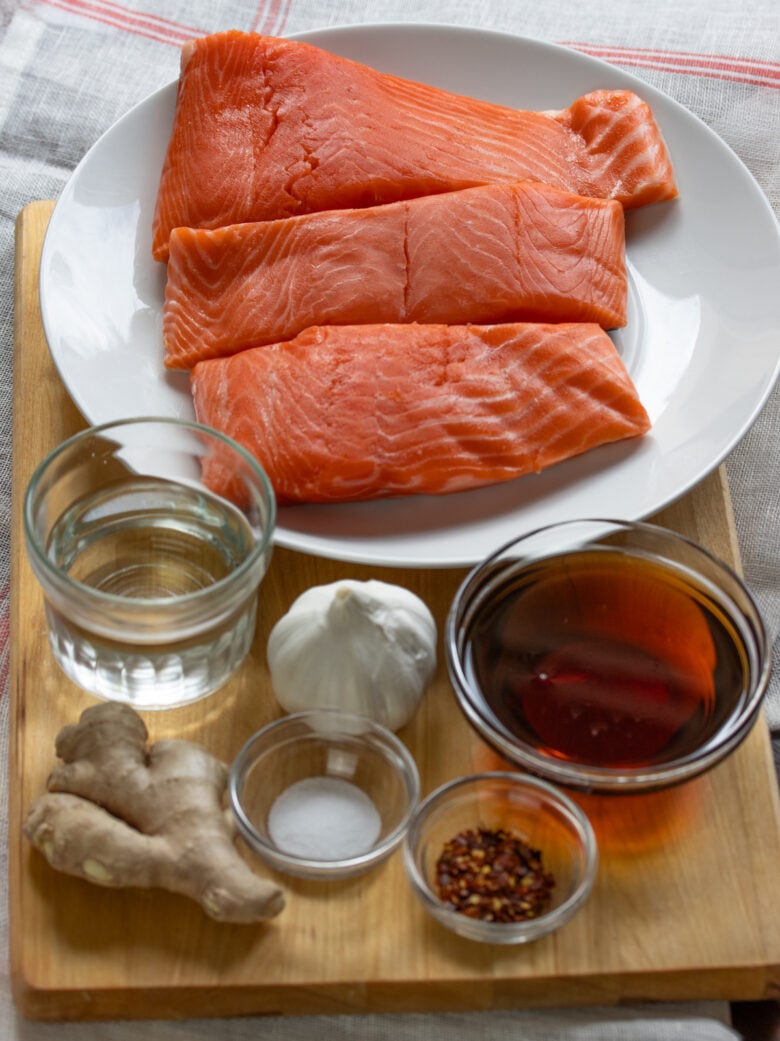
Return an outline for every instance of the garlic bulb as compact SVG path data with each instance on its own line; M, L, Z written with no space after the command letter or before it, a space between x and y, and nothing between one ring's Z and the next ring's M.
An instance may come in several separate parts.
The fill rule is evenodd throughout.
M409 589L376 580L342 580L310 588L299 596L269 634L267 656L273 688L281 707L290 712L316 708L332 708L365 715L395 731L410 721L436 668L436 623L426 604Z

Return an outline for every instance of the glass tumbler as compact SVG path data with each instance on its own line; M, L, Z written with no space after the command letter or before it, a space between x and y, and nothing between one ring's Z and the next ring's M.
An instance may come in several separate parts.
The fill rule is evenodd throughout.
M30 564L43 589L50 642L56 660L69 678L98 698L125 702L139 709L173 708L198 700L220 688L243 662L254 637L258 588L270 561L276 514L274 491L262 467L240 446L222 434L194 422L163 418L143 418L113 422L88 429L65 441L40 463L29 482L24 501L24 532Z

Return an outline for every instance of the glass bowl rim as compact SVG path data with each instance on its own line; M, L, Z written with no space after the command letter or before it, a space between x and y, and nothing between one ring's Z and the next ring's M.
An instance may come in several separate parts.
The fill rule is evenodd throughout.
M598 843L593 825L584 810L567 794L548 781L533 775L509 770L491 770L459 776L443 783L429 793L418 805L404 839L404 865L413 889L425 908L438 920L459 934L490 942L505 943L512 939L532 939L549 933L566 923L590 896L598 872L599 860ZM582 862L581 876L570 894L561 903L537 917L511 923L498 923L468 918L445 905L435 894L420 870L416 853L417 841L421 841L429 816L447 803L452 795L465 789L474 788L485 782L496 782L514 790L533 790L545 802L539 812L557 811L569 827Z
M469 722L486 741L513 765L558 784L580 791L620 794L630 794L661 789L692 779L718 763L741 743L755 723L763 703L772 670L772 658L768 630L759 604L742 576L732 566L692 538L665 526L647 522L603 517L583 517L554 522L525 532L503 543L470 569L457 588L444 624L444 645L448 671L457 702ZM472 692L461 661L457 632L458 616L464 612L469 597L474 595L470 588L481 574L485 574L515 547L544 533L583 525L606 526L605 534L634 531L675 541L700 556L732 582L750 606L755 624L754 641L763 664L755 679L752 692L736 714L730 717L723 728L715 733L703 753L700 748L678 758L644 767L611 768L542 756L516 737L496 726L483 710L484 696ZM586 546L600 536L584 538L580 546ZM554 556L561 550L553 548L546 556Z
M392 853L402 841L419 801L421 787L419 771L414 757L400 738L388 728L367 716L337 709L316 708L282 715L261 727L246 740L229 767L227 790L229 803L240 833L252 850L264 859L283 870L305 872L310 876L334 877L338 874L346 875L379 862ZM364 853L351 857L329 860L303 857L282 851L260 834L252 823L242 803L241 790L247 773L255 761L254 752L257 745L283 730L317 716L361 727L362 731L340 733L334 736L351 738L358 741L368 732L377 740L385 759L401 781L407 799L403 814L386 836ZM318 736L314 730L298 736L305 738Z

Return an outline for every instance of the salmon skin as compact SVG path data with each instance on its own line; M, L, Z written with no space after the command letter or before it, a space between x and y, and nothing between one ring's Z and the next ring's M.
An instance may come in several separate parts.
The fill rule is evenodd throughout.
M228 355L242 349L290 339L312 325L398 323L596 322L606 328L622 327L626 320L625 221L620 203L572 195L543 184L524 183L478 187L381 206L304 215L272 222L242 224L214 230L176 229L172 234L163 317L165 366L186 369L207 358Z
M268 220L327 209L369 206L483 184L532 179L583 195L616 199L627 208L674 198L677 190L669 154L649 106L630 90L595 90L561 111L526 112L470 98L379 72L306 43L229 30L189 42L183 48L173 128L163 165L153 221L153 256L166 261L170 232L177 226L213 228L235 223Z
M391 324L310 328L292 340L197 364L190 377L197 419L235 438L264 465L280 504L349 502L395 496L449 493L505 481L542 469L603 444L644 434L651 423L609 335L595 324L518 324L478 326ZM218 467L207 478L220 491Z

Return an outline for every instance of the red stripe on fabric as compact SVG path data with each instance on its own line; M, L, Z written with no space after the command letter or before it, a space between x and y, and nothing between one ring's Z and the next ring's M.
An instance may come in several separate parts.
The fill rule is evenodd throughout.
M690 58L710 64L723 63L730 67L735 64L756 68L764 68L768 70L780 69L780 62L762 59L742 57L722 54L705 54L701 52L673 51L636 47L625 47L610 45L602 45L579 42L566 42L561 45L579 48L589 48L596 52L629 55L643 55L648 57L675 58L685 59Z
M118 17L125 17L131 22L139 20L145 23L149 23L165 29L179 30L188 34L194 31L191 27L182 23L168 19L147 11L142 12L107 0L100 0L92 6L103 8L107 11L114 11Z
M588 44L575 41L560 41L564 45L593 56L638 67L723 79L763 86L780 86L780 63L748 58L737 58L725 55L707 55L684 51L672 52L650 49ZM36 0L41 3L158 41L179 46L190 39L207 34L207 30L188 26L147 13L139 13L106 0L102 3L91 3L86 0ZM263 11L258 12L252 25L253 31L281 34L293 0L269 0Z
M10 590L8 583L3 586L1 597L2 601L0 608L0 696L6 690L10 666L10 606L9 602Z
M704 55L690 56L646 49L612 48L573 42L563 44L595 57L639 67L727 80L761 86L780 87L780 65L770 62L762 62L756 59L727 58L723 56L712 57Z
M264 0L261 6L256 13L252 23L252 31L260 33L265 33L269 15L268 12L269 0ZM273 6L273 0L270 0L270 6Z
M252 24L252 31L268 35L281 35L282 31L287 19L291 5L291 0L267 0L262 9L257 12Z
M178 46L187 41L196 37L206 35L206 31L198 28L191 28L178 23L168 21L153 15L142 14L114 4L105 4L92 3L87 0L36 0L39 2L91 20L140 35L153 40Z
M669 67L659 64L634 60L624 62L636 68L643 68L705 78L713 78L718 80L779 89L780 82L776 83L763 79L746 76L730 76L720 72L710 71L703 69L689 69L674 67Z
M770 63L762 63L736 59L721 59L714 61L705 56L686 57L650 51L636 52L629 52L623 49L593 48L588 53L602 55L631 62L635 60L652 61L660 66L678 66L708 71L729 72L748 75L761 75L773 79L780 79L780 65L774 66ZM584 50L585 46L579 48Z
M281 35L287 22L292 5L293 0L282 0L281 6L282 10L276 30L277 34Z

